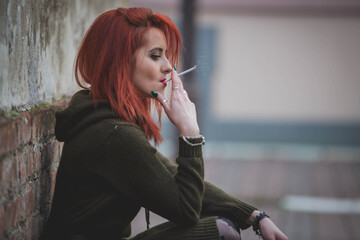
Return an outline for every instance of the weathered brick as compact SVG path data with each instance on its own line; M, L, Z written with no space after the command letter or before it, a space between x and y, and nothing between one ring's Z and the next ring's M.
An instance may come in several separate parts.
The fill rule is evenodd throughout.
M0 239L37 239L42 229L49 214L55 183L57 169L63 145L54 138L54 128L55 120L53 108L49 108L23 113L15 119L11 119L0 122L0 193L2 205L0 205ZM22 184L26 185L25 189L20 188ZM64 107L68 104L66 101ZM39 179L35 176L41 176ZM21 197L17 196L21 193Z
M7 155L0 163L0 177L1 181L0 186L0 193L1 193L3 197L6 192L9 195L14 195L13 191L15 187L19 185L18 166L15 155Z
M58 141L54 139L54 153L52 165L52 169L57 169L60 162L61 155L63 146L63 143L62 142L58 142Z
M38 109L40 110L33 111L32 114L32 142L38 142L40 138L41 142L42 141L46 140L50 136L54 134L54 128L55 120L54 111L51 109Z
M34 146L33 149L33 155L32 159L33 163L33 173L38 173L40 171L41 167L41 156L42 154L40 146Z
M19 116L14 119L8 119L1 122L0 123L0 156L6 154L15 150L21 145L28 143L31 139L31 126L32 118L30 112L25 112Z
M60 162L62 147L63 147L63 143L58 142L54 137L49 143L44 146L44 154L46 154L46 158L45 156L44 159L48 159L52 161L48 162L44 162L45 166L47 164L51 164L50 167L51 171L53 170L57 170Z
M17 131L17 137L18 145L22 145L27 143L30 142L31 138L31 136L32 116L30 112L24 112L16 119Z
M40 215L36 215L32 220L30 224L31 224L30 229L31 227L31 231L30 238L27 239L38 239L42 231L44 225L44 221L42 217Z
M38 180L33 182L34 195L35 199L35 203L38 208L40 208L42 202L41 189L41 183L39 179L36 179Z
M29 224L26 222L19 228L18 228L15 237L16 235L16 239L31 239L27 237L28 235L29 230L28 228Z
M21 239L27 239L25 240L30 239L31 239L31 235L32 229L27 225L25 226L24 227L21 232Z
M32 126L31 128L32 132L32 136L31 141L34 142L38 142L41 135L42 135L41 133L42 127L42 123L43 111L36 110L38 111L32 111Z
M30 176L32 175L33 168L32 159L33 154L32 154L30 149L28 148L30 147L25 147L18 151L16 155L16 158L18 162L19 169L19 173L20 181L23 182Z
M16 149L18 145L17 144L16 125L16 121L12 119L8 119L1 122L0 123L0 156L4 155Z
M31 150L32 149L28 149L27 162L27 176L30 177L32 176L34 171L33 168L33 154Z
M56 178L57 170L52 170L50 174L51 178L51 182L50 195L50 200L52 203L52 199L54 194L55 186Z
M43 126L46 131L46 136L50 136L54 135L55 119L55 113L53 109L48 109L50 110L46 111L43 121Z
M0 205L0 240L2 235L3 237L4 233L4 229L5 231L4 224L5 214L4 209L2 205Z
M42 215L47 217L50 211L51 197L51 187L52 189L51 178L50 174L48 171L44 171L41 178L41 208L40 210Z
M9 161L5 159L0 159L0 196L4 196L5 189L6 189L8 185L4 182L5 177L4 174L6 174L5 171L5 166L4 166L5 164L6 166L5 161Z
M9 230L13 228L20 220L20 198L16 198L16 199L10 202L9 203L6 207L5 205L5 229Z
M27 191L22 198L22 214L20 214L26 218L30 216L32 216L31 215L35 208L35 190L31 183L27 190Z
M55 153L55 147L56 145L55 140L52 139L45 144L44 143L42 154L42 161L41 163L43 167L49 167L51 166L54 159Z
M15 234L11 235L8 239L9 240L16 240L21 239L19 235L18 237L19 234Z

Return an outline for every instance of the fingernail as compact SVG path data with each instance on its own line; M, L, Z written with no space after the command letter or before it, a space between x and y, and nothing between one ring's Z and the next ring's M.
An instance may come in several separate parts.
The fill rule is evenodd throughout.
M176 65L174 65L174 69L176 72Z
M158 93L154 91L151 91L151 94L156 98L158 95Z

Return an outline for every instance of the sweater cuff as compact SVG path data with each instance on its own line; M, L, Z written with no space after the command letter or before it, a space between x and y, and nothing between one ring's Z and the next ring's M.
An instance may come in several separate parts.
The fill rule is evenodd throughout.
M182 157L202 157L202 145L192 146L186 143L182 138L183 137L179 137L179 156ZM196 138L188 139L189 142L194 143L201 143L203 140L202 136L198 138Z
M236 221L238 225L242 230L246 229L252 225L250 225L247 223L247 219L250 217L253 212L253 211L258 210L258 209L246 203L242 202L240 203L236 203L235 207L232 212L233 212L233 217L238 220Z

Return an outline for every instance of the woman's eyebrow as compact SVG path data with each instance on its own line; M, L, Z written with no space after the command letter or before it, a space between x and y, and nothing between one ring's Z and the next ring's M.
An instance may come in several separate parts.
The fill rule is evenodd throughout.
M154 48L148 51L150 52L159 51L159 52L163 52L164 51L163 48L157 47Z

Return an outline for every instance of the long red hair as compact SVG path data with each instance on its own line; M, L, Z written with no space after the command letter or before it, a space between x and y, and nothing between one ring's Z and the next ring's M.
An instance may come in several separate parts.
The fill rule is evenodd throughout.
M78 52L75 64L75 79L79 86L88 90L90 84L90 91L95 103L97 99L109 101L113 110L118 114L120 118L137 125L142 129L149 140L153 139L156 145L163 140L160 132L162 107L156 100L143 97L139 90L135 88L132 82L132 76L135 65L134 52L143 45L145 36L150 27L154 27L159 29L165 33L168 49L167 57L172 65L178 64L181 50L181 36L177 27L169 18L161 14L154 14L151 9L145 8L119 8L117 9L108 11L102 14L96 19L87 32L82 42ZM151 109L153 103L160 119L157 125L151 115Z

